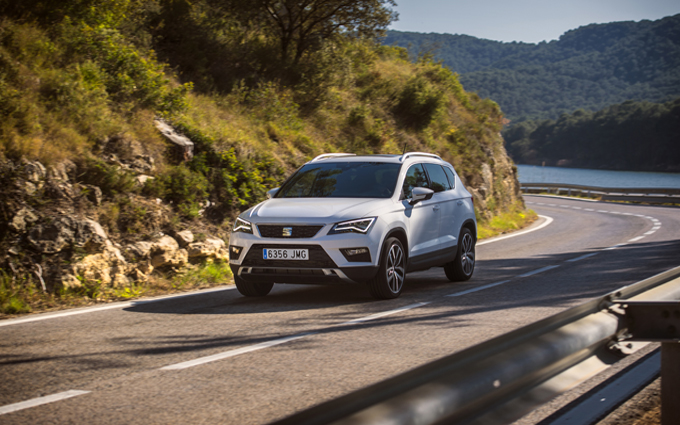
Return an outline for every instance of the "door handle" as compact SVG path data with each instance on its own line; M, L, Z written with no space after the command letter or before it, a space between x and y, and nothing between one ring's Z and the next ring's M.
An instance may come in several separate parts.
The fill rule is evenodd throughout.
M462 200L458 200L457 203L458 206L463 205L463 201Z
M434 211L438 211L440 210L440 206L439 205L435 205L434 207L433 205L433 209Z

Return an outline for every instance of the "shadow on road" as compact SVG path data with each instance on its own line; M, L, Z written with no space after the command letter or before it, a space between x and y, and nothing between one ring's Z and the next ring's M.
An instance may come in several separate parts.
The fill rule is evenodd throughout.
M574 263L565 262L588 253L584 252L514 259L479 261L474 279L463 283L449 283L440 268L409 275L405 293L398 300L376 301L371 299L366 288L359 285L315 286L280 285L269 296L262 298L244 298L234 290L220 291L180 298L139 303L124 310L128 312L150 314L223 316L224 333L214 328L223 324L214 322L191 322L192 333L170 328L162 335L127 336L124 331L111 333L107 341L113 350L105 350L105 355L120 354L133 361L141 356L153 356L184 352L210 352L246 346L302 333L331 334L362 328L376 328L408 324L412 326L460 328L483 324L480 314L488 315L513 309L528 308L544 309L538 313L551 315L557 310L581 303L677 266L680 262L680 241L658 243L643 243L621 247L613 251L600 251L596 256ZM95 361L103 352L82 352L53 356L10 355L0 357L0 365L8 365L65 359L69 362ZM345 324L351 320L417 303L430 302L425 306L411 311L357 324ZM260 321L255 314L297 312L315 310L318 314L283 314L272 320ZM447 296L504 280L510 281L502 285L457 297ZM320 343L318 339L301 339L292 349L309 349ZM518 276L547 266L559 264L559 268L529 277ZM100 368L125 368L127 361L119 361L107 366L105 361L96 365ZM177 324L177 317L172 317L173 323Z

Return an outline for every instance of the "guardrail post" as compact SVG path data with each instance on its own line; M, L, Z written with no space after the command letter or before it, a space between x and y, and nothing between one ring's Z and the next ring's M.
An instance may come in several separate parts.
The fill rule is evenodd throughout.
M680 417L680 343L674 342L663 342L661 352L661 405L662 425L672 425L677 424Z
M676 425L680 416L680 301L630 301L618 301L623 306L627 323L627 331L631 337L626 339L642 341L657 341L662 343L661 354L661 405L662 425Z

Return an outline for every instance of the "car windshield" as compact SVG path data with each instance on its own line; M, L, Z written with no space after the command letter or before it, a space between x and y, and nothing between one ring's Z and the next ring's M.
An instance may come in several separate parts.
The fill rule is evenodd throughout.
M287 180L276 194L275 198L324 197L339 198L343 197L354 198L388 198L393 195L399 170L401 165L393 163L369 162L333 162L331 163L313 163L307 164L301 168Z

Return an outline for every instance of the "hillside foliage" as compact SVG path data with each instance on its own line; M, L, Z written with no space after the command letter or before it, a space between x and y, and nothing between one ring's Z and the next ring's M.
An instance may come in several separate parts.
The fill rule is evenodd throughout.
M306 2L283 1L290 13L273 10L271 1L247 2L239 0L100 0L0 2L0 159L13 161L38 160L48 166L67 159L75 163L77 182L101 187L105 200L98 214L108 231L121 234L141 228L128 223L136 214L128 199L130 194L161 200L172 206L182 220L206 219L218 226L229 223L233 216L263 199L267 190L280 184L289 173L318 154L328 152L399 153L404 150L436 152L455 165L460 175L474 189L486 184L477 207L483 219L510 207L517 197L509 182L516 181L499 136L504 118L497 104L464 91L456 75L427 57L412 63L405 49L378 45L374 40L395 16L389 0L366 0L359 2L324 1L325 9L301 8ZM133 175L111 161L110 144L124 142L136 148L135 155L149 155L156 163L153 178L142 187L134 183ZM160 117L194 142L193 157L187 161L176 158L152 122ZM309 28L312 38L290 37L276 29L282 18ZM482 179L484 165L493 172L494 183ZM2 214L9 218L13 209L9 198ZM313 17L318 27L302 25Z
M663 104L630 101L614 105L596 112L578 110L571 114L563 114L556 120L525 121L514 126L504 133L509 152L516 161L526 164L560 165L581 168L600 168L618 170L643 171L663 171L680 172L680 98Z
M465 35L427 34L389 31L383 42L387 45L395 45L408 48L412 58L429 54L460 75L460 80L466 89L477 93L482 97L494 99L513 123L529 119L556 119L563 113L570 113L578 109L596 111L611 105L631 100L657 102L671 101L680 95L680 14L655 21L621 22L588 25L566 32L557 40L535 44L523 43L506 43L479 39Z

